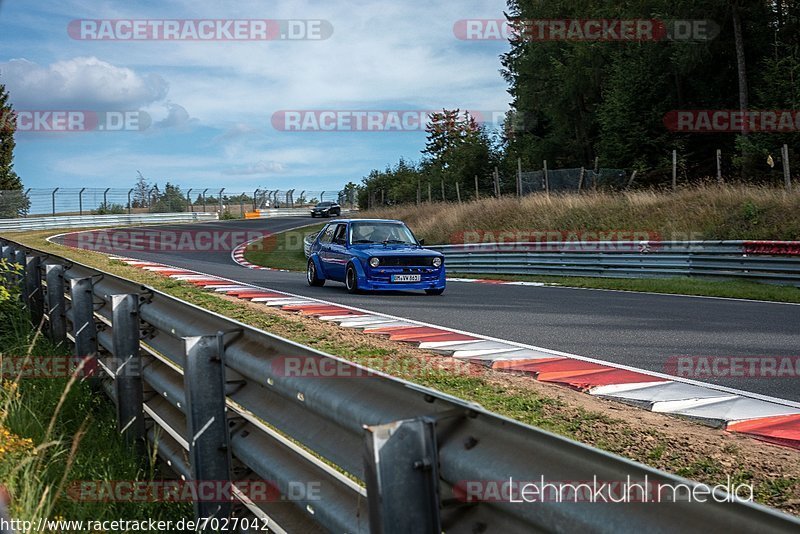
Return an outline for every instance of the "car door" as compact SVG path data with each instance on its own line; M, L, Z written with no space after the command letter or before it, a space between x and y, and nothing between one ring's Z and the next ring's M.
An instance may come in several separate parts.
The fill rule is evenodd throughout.
M335 229L336 224L328 224L320 233L318 255L326 278L330 277L331 254L330 247Z
M332 241L329 246L329 263L325 267L329 277L338 280L343 281L345 277L345 269L349 259L349 253L347 247L346 236L347 224L343 223L335 224Z

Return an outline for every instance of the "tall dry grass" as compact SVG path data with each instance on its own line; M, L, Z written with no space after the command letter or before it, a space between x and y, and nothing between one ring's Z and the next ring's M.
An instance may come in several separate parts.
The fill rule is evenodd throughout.
M657 232L663 239L684 239L693 234L699 239L767 239L800 240L800 191L789 194L780 189L740 185L704 185L669 191L634 191L617 193L595 192L576 194L534 194L518 199L514 197L492 198L461 204L451 202L387 207L361 212L362 217L394 218L404 220L418 236L430 244L452 242L460 232L475 230L494 231L547 231L616 230Z

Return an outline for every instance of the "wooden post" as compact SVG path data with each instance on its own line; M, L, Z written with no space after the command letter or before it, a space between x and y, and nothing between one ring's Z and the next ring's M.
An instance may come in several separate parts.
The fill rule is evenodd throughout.
M784 177L786 192L791 193L792 191L791 175L790 170L789 154L788 145L784 144L782 148L782 153L783 167Z
M421 184L419 178L418 181L417 188L417 192L416 201L417 205L420 205L421 201Z
M677 150L672 150L672 187L674 191L677 186Z
M547 162L545 159L543 162L543 171L544 179L545 191L549 196L549 180Z
M630 178L627 183L626 188L630 188L631 186L634 182L636 175L638 171L636 170L634 170L631 175Z
M521 158L518 158L517 164L518 162L517 177L517 196L520 197L522 196L522 167Z
M716 152L716 160L717 176L717 180L719 184L723 184L721 165L721 149L717 149Z
M455 185L456 190L457 198L458 203L461 204L461 198L460 191L459 182L456 182Z
M381 189L381 205L385 205L385 190L383 189Z
M432 201L432 195L431 184L429 181L428 186L428 202L431 203Z
M586 168L582 167L581 168L578 185L577 189L580 191L582 187L584 181L585 175L585 169Z
M442 200L443 202L446 201L445 188L444 180L441 181L441 186Z
M499 171L497 167L495 167L494 170L494 185L496 199L500 197L499 176Z
M594 166L594 171L595 173L599 173L599 157L595 157Z
M475 184L475 188L476 200L480 200L479 186L478 183L478 176L477 173L474 177Z

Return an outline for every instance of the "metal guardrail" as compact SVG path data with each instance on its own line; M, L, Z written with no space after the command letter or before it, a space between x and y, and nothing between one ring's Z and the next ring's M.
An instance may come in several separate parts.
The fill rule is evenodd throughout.
M600 241L596 242L545 243L537 242L444 245L426 247L445 253L448 271L464 273L639 278L661 278L677 276L749 280L800 286L800 243L767 241L711 241L619 242Z
M0 231L13 232L18 231L39 230L63 228L98 227L105 227L144 224L175 223L186 223L218 220L219 213L187 212L181 213L152 213L109 215L62 216L27 218L0 219Z
M73 341L75 357L95 356L103 370L102 387L117 405L120 431L131 443L149 443L174 471L192 481L232 481L250 478L269 481L281 491L279 502L195 503L196 516L252 515L268 519L276 532L435 533L488 532L640 532L645 531L798 532L798 519L748 502L641 502L621 504L562 501L514 502L502 497L464 500L464 489L473 484L537 481L640 481L703 489L695 483L488 412L483 408L424 387L375 372L197 307L140 284L3 239L2 259L24 266L24 274L12 282L22 284L24 302L35 325L46 319L46 331L55 342ZM346 378L295 376L282 371L282 358L301 358L321 368L334 365ZM297 484L315 484L314 494L293 493ZM727 498L719 489L712 490L718 499Z

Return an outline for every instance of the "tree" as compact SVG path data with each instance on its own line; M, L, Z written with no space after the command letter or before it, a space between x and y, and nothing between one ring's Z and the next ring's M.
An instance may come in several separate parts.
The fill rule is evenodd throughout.
M23 185L20 178L13 169L13 153L15 146L16 117L4 84L0 84L0 218L14 218L25 214L30 206L30 202L23 190Z
M137 171L138 177L137 181L134 187L132 205L133 208L143 208L148 206L150 202L149 194L152 187L147 181L141 172Z
M164 188L164 192L159 195L158 198L153 207L153 211L157 213L171 213L184 212L186 209L186 200L180 189L180 187L167 182Z

